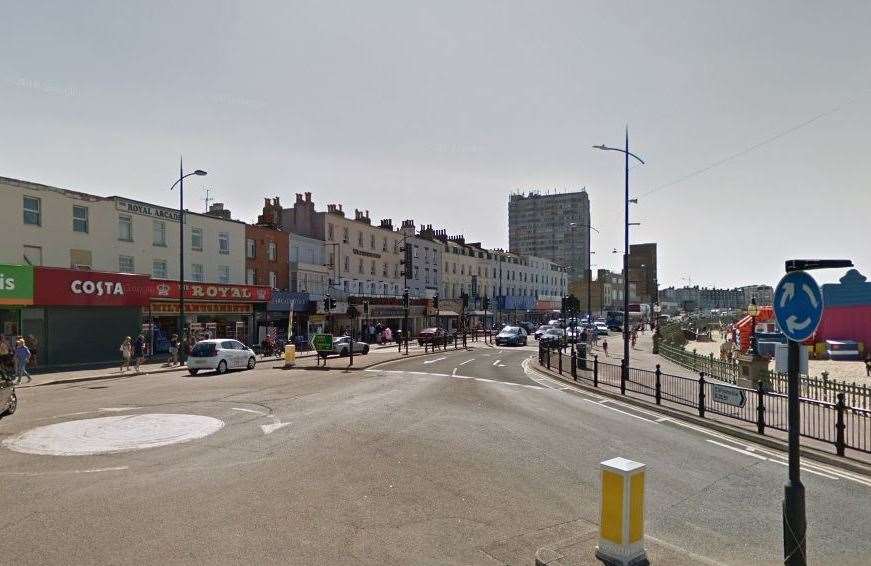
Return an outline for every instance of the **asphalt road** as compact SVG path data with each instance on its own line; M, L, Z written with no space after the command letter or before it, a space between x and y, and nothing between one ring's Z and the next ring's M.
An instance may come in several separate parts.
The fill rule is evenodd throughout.
M534 551L570 521L598 522L598 463L619 455L647 464L647 535L698 563L753 564L781 562L780 506L786 469L779 454L699 430L587 394L576 393L524 367L533 346L442 353L395 362L360 372L260 369L221 376L167 374L26 389L20 392L19 413L0 422L0 524L4 533L0 563L29 564L181 563L402 564L530 564ZM817 464L805 469L810 563L865 564L871 551L871 481ZM129 424L156 414L207 416L224 424L210 435L180 443L108 454L55 456L14 451L36 427L64 423L71 428L98 417L128 417ZM82 435L41 448L73 451L96 440ZM138 424L123 440L135 443L152 428Z

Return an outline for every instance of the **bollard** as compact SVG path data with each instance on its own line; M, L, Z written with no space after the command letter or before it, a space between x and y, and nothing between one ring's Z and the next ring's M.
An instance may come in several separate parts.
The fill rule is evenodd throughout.
M598 355L594 353L593 374L593 383L594 387L598 387Z
M600 534L595 556L605 564L627 566L640 566L649 564L644 547L644 500L645 464L619 457L601 462L601 487Z
M571 374L574 380L577 381L577 361L576 354L574 346L571 351Z
M660 364L656 364L655 375L655 401L657 405L661 405L661 373Z
M625 395L626 391L626 385L627 375L628 371L626 366L627 362L625 358L621 360L621 376L620 387L621 395Z
M836 419L836 451L839 456L844 456L845 452L845 430L846 426L844 422L845 404L845 397L844 393L838 393L837 396L836 410L837 414Z
M558 371L561 376L563 372L562 356L563 358L561 349L559 349L555 351L557 351L558 359Z
M765 389L764 382L760 380L757 389L757 430L759 434L764 434L766 424L765 423L765 407L764 403L765 393Z
M706 398L704 390L705 380L705 376L704 372L700 372L699 384L698 401L698 412L700 417L705 418L705 398Z
M284 367L287 368L295 366L296 349L295 345L290 344L285 346L284 353L285 362L284 360Z

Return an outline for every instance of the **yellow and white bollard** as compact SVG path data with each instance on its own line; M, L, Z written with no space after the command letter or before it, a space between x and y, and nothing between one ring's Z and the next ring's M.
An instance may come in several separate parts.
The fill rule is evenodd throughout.
M284 356L284 367L287 368L295 366L296 349L295 345L289 344L285 345Z
M644 547L644 496L645 464L619 457L601 462L601 482L600 537L595 556L609 566L645 566L649 564Z

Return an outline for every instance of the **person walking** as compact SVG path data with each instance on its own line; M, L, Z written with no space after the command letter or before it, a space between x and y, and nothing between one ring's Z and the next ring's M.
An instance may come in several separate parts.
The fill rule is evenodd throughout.
M133 353L133 347L131 337L128 336L123 339L119 349L121 356L121 363L120 372L122 373L130 369L131 358Z
M602 344L602 349L605 355L605 357L608 357L608 346L607 339L603 339Z
M134 366L136 374L141 373L140 368L144 355L144 351L145 343L144 336L141 334L137 336L137 337L133 345L133 350Z
M871 352L867 352L866 355L865 363L866 367L866 376L871 377Z
M177 334L172 334L170 338L169 345L169 349L170 357L169 361L167 365L173 367L179 364L179 340Z
M631 335L631 348L634 349L636 348L637 335L637 331L633 331Z
M27 376L28 382L33 381L27 370L27 365L31 357L31 353L23 338L19 338L16 343L14 354L16 379L15 380L15 384L19 384L23 376Z

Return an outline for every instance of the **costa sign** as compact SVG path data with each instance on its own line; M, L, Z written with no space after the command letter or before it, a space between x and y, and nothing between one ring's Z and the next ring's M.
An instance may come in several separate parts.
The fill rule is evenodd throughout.
M185 282L184 287L184 299L201 300L216 300L238 302L268 302L271 297L272 289L264 286L200 283ZM163 299L179 299L179 285L177 281L161 280L154 280L155 292L153 297Z
M152 286L150 278L145 275L123 274L55 268L36 267L34 271L34 304L39 305L106 306L146 306L149 302Z

